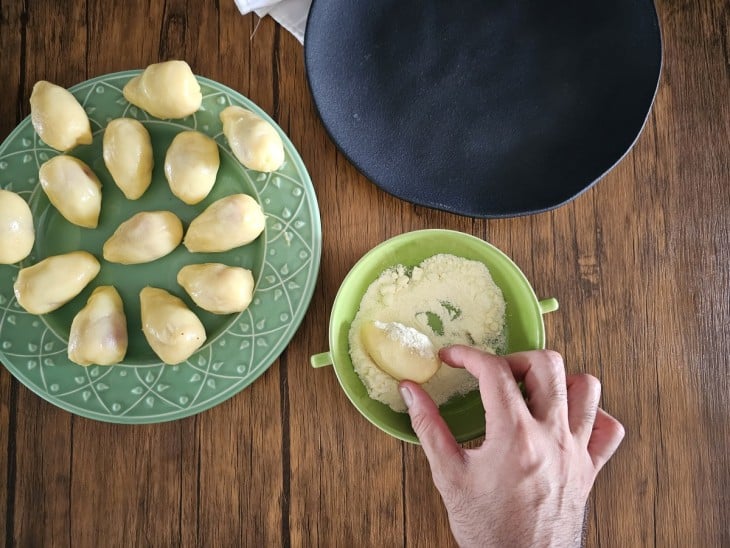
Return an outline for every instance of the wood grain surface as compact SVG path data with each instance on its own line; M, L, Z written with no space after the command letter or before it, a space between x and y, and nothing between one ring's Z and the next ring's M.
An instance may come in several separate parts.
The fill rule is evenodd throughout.
M46 79L67 87L95 76L173 58L187 59L195 72L244 93L275 118L299 150L313 180L321 211L323 246L320 276L309 311L288 349L255 384L224 403L192 418L148 426L111 425L72 416L34 395L0 366L0 542L8 546L453 546L446 517L421 449L389 438L360 416L340 389L332 370L311 370L308 356L326 349L329 311L341 280L361 255L388 237L419 228L449 228L477 235L502 249L524 270L540 297L557 296L562 309L546 317L548 344L565 355L569 372L587 371L602 379L604 408L623 422L628 434L617 454L600 475L591 497L587 546L730 546L730 385L730 8L726 0L656 1L664 40L664 66L655 106L635 147L600 183L574 201L552 212L514 219L476 220L409 205L375 188L339 154L318 120L307 86L302 46L271 20L239 15L232 0L106 1L0 0L0 140L29 113L28 97L35 80Z

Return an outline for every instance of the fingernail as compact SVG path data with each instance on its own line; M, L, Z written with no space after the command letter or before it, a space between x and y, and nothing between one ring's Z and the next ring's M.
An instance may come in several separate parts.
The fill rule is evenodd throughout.
M407 386L400 386L399 389L401 396L404 401L405 404L409 409L413 401L413 397L412 394L410 390Z

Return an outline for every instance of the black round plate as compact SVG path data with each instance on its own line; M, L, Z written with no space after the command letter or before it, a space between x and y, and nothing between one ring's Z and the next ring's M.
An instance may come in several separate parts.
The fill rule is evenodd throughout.
M661 67L661 40L656 11L651 0L586 1L502 0L429 1L403 0L315 0L311 8L305 37L305 59L310 88L323 123L337 146L365 176L387 192L410 202L473 217L504 217L545 211L569 201L601 178L631 148L643 126L655 95Z

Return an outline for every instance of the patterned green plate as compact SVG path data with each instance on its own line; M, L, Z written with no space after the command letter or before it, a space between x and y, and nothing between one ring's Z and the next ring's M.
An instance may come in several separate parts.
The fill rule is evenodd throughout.
M98 229L89 230L68 223L49 202L37 182L39 165L58 153L40 140L27 117L0 146L0 188L16 191L28 201L34 216L36 240L32 255L18 265L0 265L0 360L19 381L54 405L84 417L118 423L154 423L181 418L209 409L247 387L271 365L290 341L301 322L313 294L321 253L321 229L317 202L312 183L297 151L276 124L285 145L286 161L282 168L271 175L244 169L232 155L217 115L228 105L240 105L272 121L260 108L238 93L218 83L198 76L203 94L202 108L190 117L173 121L156 119L126 102L121 91L126 82L141 71L128 71L98 77L70 88L90 117L94 139L92 145L76 147L70 154L84 160L95 172L103 184L102 210ZM168 256L148 264L123 266L102 261L101 246L120 223L139 211L163 209L175 212L186 226L204 208L221 197L241 191L256 197L268 217L264 233L250 245L223 253L191 254L181 245ZM108 367L75 365L67 359L67 341L71 320L98 285L115 285L123 299L128 322L129 348L124 363ZM103 263L100 273L78 297L58 310L40 317L26 313L14 300L13 285L20 267L28 266L46 257L79 249L90 251ZM160 363L141 333L138 293L146 285L164 288L182 298L200 316L208 335L207 343L187 361L174 367ZM102 136L107 122L116 117L138 118L151 133L155 162L152 185L139 201L128 201L113 182L102 161ZM208 134L218 142L222 162L214 189L202 203L190 207L173 196L163 175L165 150L178 132L192 128ZM176 282L177 271L185 264L216 261L252 269L256 283L252 305L241 314L217 316L198 309Z

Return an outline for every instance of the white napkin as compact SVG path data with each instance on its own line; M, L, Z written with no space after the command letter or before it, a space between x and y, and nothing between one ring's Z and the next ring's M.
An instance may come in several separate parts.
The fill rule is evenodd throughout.
M268 15L272 17L297 38L299 42L303 44L305 28L308 14L311 4L311 0L234 0L240 12L245 15L253 11L260 17Z

